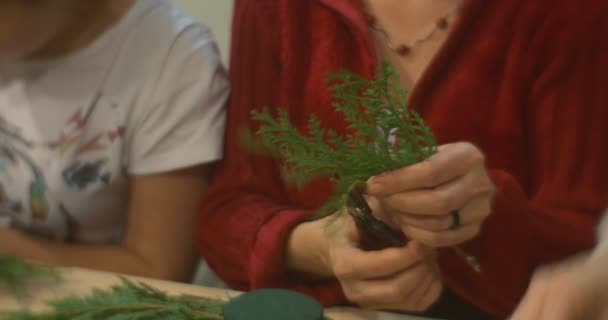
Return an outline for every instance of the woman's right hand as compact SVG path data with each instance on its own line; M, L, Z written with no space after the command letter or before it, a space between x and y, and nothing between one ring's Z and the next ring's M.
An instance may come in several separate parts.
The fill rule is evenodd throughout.
M305 223L295 229L288 242L287 265L293 271L318 277L332 276L338 279L347 298L352 302L364 308L416 312L427 310L439 299L442 291L441 281L433 250L425 248L414 241L401 248L390 248L378 251L364 251L358 248L358 234L353 219L345 212L339 212L331 216L317 221Z

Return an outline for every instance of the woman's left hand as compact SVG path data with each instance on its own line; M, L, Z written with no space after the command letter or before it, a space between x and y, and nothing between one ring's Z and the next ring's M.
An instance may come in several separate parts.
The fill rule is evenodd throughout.
M432 247L444 247L458 245L477 236L484 221L490 214L495 188L486 171L483 153L475 145L463 142L439 146L437 153L423 162L374 177L368 181L366 193L370 204L375 214L381 219L403 231L409 238Z

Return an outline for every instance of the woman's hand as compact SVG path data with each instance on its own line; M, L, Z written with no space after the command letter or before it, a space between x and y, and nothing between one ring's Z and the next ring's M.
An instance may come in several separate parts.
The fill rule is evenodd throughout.
M601 257L589 258L585 256L576 258L558 265L546 267L536 273L523 300L511 319L512 320L603 320L608 319L608 253Z
M363 251L357 247L358 239L356 227L351 217L346 214L342 214L326 226L326 235L330 240L328 248L328 262L335 276L339 280L348 299L362 307L373 309L378 309L412 311L424 311L440 298L442 286L438 268L434 260L433 251L423 247L415 242L411 242L403 248L391 248L378 251Z
M375 215L390 224L402 230L409 238L432 247L442 247L458 245L477 236L484 221L490 214L495 188L486 171L483 153L471 143L456 143L440 146L437 153L426 161L374 177L368 181L366 193Z
M348 214L339 212L325 219L303 224L294 230L288 243L287 263L292 271L320 276L332 276L338 279L348 300L362 307L373 309L409 311L413 312L426 310L440 298L442 286L433 251L413 242L402 248L393 248L377 251L363 251L357 247L358 236L354 222ZM316 263L300 254L306 252L313 253L315 249L319 255ZM312 239L323 239L317 242L316 249L305 248L316 242ZM313 269L316 264L317 270Z

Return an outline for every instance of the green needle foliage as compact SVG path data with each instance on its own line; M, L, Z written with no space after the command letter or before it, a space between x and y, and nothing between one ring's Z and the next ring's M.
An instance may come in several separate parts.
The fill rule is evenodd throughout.
M99 319L108 320L159 320L163 319L182 320L219 320L223 319L222 313L225 302L219 300L185 295L179 296L170 296L163 292L140 282L138 284L122 277L122 283L108 290L94 290L88 297L73 297L49 302L50 311L43 313L20 312L0 315L2 319L9 320L95 320Z
M434 135L417 113L407 108L407 92L401 88L398 74L390 63L383 63L374 79L368 80L348 71L341 72L330 77L335 99L334 108L343 113L348 123L349 134L342 136L332 130L323 128L318 118L310 117L307 134L303 134L291 123L287 111L279 110L276 118L266 109L251 116L261 124L258 133L265 151L284 160L284 176L287 181L301 186L315 178L324 177L336 178L336 193L321 210L320 215L330 214L345 204L349 192L354 188L364 184L370 177L420 162L436 152L437 145ZM49 302L50 311L43 313L19 312L0 315L0 319L13 320L144 320L168 319L222 320L225 301L191 296L170 296L143 283L135 283L122 278L122 284L107 290L95 290L87 297L73 297ZM0 283L15 290L24 278L34 274L48 274L42 269L27 265L16 259L0 257ZM256 141L246 140L247 144L255 150L257 146Z
M314 116L309 119L307 134L302 134L292 123L286 110L280 109L276 118L268 109L253 112L252 117L261 124L257 133L264 148L273 155L278 155L284 160L283 175L286 181L301 186L318 177L337 177L336 193L321 210L321 215L329 214L344 204L347 194L356 186L364 184L370 177L420 162L435 153L437 144L436 139L419 114L407 107L407 92L400 85L399 75L389 62L382 64L375 79L368 80L347 70L329 77L336 102L334 108L344 114L350 134L341 137L335 131L321 127L320 121Z
M94 289L91 294L85 297L71 297L52 301L48 303L49 311L38 313L34 313L26 311L0 314L0 319L5 320L162 320L166 319L177 320L224 320L223 309L227 302L222 300L189 295L171 296L142 282L134 282L122 277L121 284L115 286L108 290ZM324 320L332 320L326 316Z
M30 264L20 259L13 257L0 256L0 286L4 287L17 296L20 292L21 287L26 280L33 278L43 278L58 279L59 273L51 267Z

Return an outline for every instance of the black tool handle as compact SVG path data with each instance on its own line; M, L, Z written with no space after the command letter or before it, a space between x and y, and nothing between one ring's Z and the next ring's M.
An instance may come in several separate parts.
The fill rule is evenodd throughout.
M384 222L373 216L372 211L367 202L358 189L353 189L348 196L346 208L348 212L353 218L356 224L360 238L360 248L370 251L375 250L379 250L391 247L401 247L407 244L407 239L403 234L391 228Z

